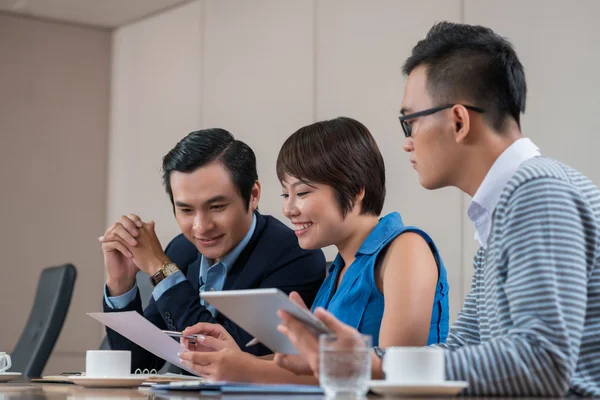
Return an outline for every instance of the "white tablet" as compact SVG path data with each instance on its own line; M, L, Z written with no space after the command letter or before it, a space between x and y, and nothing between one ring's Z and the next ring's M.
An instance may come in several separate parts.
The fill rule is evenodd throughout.
M328 328L308 310L302 308L290 300L286 294L275 288L263 289L235 290L208 292L202 292L201 297L216 308L220 312L274 352L286 354L299 354L287 337L279 332L277 328L281 321L276 312L281 309L287 311L306 324L307 328L311 330L316 335L329 332Z

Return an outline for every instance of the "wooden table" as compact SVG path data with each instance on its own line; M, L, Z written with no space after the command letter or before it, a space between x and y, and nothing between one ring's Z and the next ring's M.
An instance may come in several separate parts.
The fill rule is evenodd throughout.
M323 400L325 396L311 395L230 395L225 396L213 395L201 395L196 392L154 392L145 387L129 389L102 389L84 388L80 386L71 384L65 384L31 383L26 382L22 383L0 383L0 400L26 399L33 400L53 400L118 399L122 400L139 399L168 400L208 399L217 400L223 399L238 400L250 400L287 398L297 400ZM378 396L369 396L368 399L384 399Z
M122 400L139 399L164 400L183 400L200 399L223 400L276 400L280 399L307 400L325 400L326 396L312 395L228 395L223 396L217 395L201 395L197 392L174 391L170 392L153 392L147 387L127 389L102 389L84 388L80 386L71 384L58 384L21 382L23 383L0 383L0 400L26 399L31 400L83 400L118 399ZM370 394L366 399L371 400L399 399L394 397L388 398ZM472 400L501 400L502 398L471 397ZM426 398L420 397L413 400L433 399L433 397ZM443 397L439 399L447 400L452 398ZM402 400L411 399L403 396Z

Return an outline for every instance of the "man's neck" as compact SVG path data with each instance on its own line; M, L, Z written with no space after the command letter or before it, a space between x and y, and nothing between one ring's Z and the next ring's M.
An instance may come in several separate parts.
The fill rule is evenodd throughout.
M249 217L243 220L245 225L244 236L225 254L218 258L214 259L208 259L208 260L211 265L220 262L222 262L224 258L228 256L244 239L245 237L248 233L252 226L254 217L254 212L252 212Z
M501 134L490 132L483 134L481 138L470 150L471 154L462 165L462 169L458 174L458 181L455 186L470 196L473 197L481 185L486 176L500 155L516 141L524 137L518 128L508 133Z

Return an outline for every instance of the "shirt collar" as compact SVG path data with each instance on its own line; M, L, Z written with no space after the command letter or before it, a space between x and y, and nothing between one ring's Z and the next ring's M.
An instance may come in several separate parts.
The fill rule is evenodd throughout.
M486 175L468 207L467 214L475 226L476 230L475 238L479 241L482 247L486 248L488 239L491 229L491 223L493 212L499 201L503 189L522 163L534 157L541 155L539 148L528 138L522 138L517 140L506 149L502 153L496 160Z
M203 256L201 257L200 272L204 282L206 282L207 272L209 268L220 263L224 266L228 274L231 271L232 267L239 256L244 249L247 245L252 237L256 227L257 219L256 214L254 214L252 223L250 228L243 239L226 255L223 258L220 262L216 262Z

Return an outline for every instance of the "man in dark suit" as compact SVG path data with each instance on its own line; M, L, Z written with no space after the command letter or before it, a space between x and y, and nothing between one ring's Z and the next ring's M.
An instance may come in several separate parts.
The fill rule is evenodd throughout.
M275 218L261 215L257 210L260 192L255 156L251 148L223 129L209 129L190 133L175 146L163 159L163 181L173 206L175 217L182 231L163 251L154 229L154 221L144 222L135 214L123 216L109 228L100 239L107 273L104 300L104 312L136 310L160 329L180 331L199 322L217 323L226 328L241 348L255 355L264 355L271 352L262 345L245 348L245 344L251 339L250 335L201 299L202 291L262 288L278 288L287 293L294 291L300 292L307 304L311 304L325 276L325 260L322 251L308 251L300 248L294 232ZM113 331L107 328L108 339L111 349L132 350L132 369L160 369L165 362ZM149 305L143 312L139 291L135 283L135 276L139 269L149 274L154 287Z

